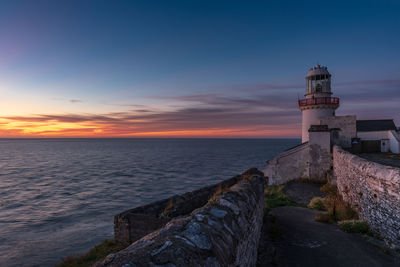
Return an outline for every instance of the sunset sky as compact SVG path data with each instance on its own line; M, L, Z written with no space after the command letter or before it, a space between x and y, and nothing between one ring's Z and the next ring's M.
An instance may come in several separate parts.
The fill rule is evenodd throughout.
M398 126L400 121L400 1L393 0L359 1L106 1L11 1L1 1L0 10L0 137L299 137L301 133L301 114L297 105L298 96L303 97L305 90L305 76L309 68L317 64L326 65L333 76L333 93L342 99L337 115L357 115L358 119L394 118Z

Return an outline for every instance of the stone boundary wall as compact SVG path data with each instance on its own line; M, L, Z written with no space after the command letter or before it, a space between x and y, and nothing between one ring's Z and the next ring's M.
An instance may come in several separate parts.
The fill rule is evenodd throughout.
M246 171L235 184L228 188L223 189L219 195L212 196L205 206L193 211L188 215L174 218L161 228L141 238L122 251L107 256L105 260L94 265L97 266L122 266L126 267L141 266L256 266L257 251L263 219L264 203L264 175L257 170Z
M179 195L175 195L169 198L151 203L147 205L128 210L116 215L114 218L114 237L116 241L123 246L127 246L146 235L162 227L172 219L179 216L190 214L192 211L205 205L215 192L228 188L235 184L243 178L240 174L234 177L223 181L214 185L201 188L197 190Z
M333 170L337 183L339 193L343 198L347 202L358 211L361 218L368 222L372 230L380 235L386 242L389 246L400 248L400 168L382 165L359 157L346 151L335 145L333 153Z

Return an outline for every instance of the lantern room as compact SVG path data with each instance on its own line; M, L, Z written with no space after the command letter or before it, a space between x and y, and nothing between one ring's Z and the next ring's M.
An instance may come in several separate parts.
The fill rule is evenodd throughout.
M317 94L321 93L326 94L332 94L331 91L331 76L326 67L318 65L310 69L306 77L306 96L312 94Z

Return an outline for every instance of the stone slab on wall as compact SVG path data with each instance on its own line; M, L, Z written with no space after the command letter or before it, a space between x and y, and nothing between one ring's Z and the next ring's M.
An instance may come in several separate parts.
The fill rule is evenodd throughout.
M292 180L309 177L309 144L310 143L306 142L283 152L274 158L268 161L266 167L263 171L265 176L268 177L268 185L277 185L285 183Z
M400 168L383 165L363 159L342 149L335 145L333 153L333 162L334 174L337 180L338 191L345 201L358 211L361 218L368 222L372 230L380 235L387 243L393 247L400 248Z
M172 219L162 228L147 235L121 251L107 256L105 260L94 265L97 266L123 266L127 267L140 266L255 266L257 257L257 251L263 219L264 201L264 177L262 173L252 171L254 173L245 175L234 185L227 189L217 197L215 195L204 207L194 210L190 215Z
M128 210L119 214L114 217L114 239L120 244L127 246L146 235L162 227L174 217L190 214L195 209L204 206L212 195L217 191L231 186L238 182L243 177L239 175L214 185L201 188L201 189L179 195L176 195L164 200L157 201L147 205Z

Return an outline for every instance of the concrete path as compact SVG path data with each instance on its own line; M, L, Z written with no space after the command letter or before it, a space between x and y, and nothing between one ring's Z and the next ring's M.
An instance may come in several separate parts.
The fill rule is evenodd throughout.
M385 153L362 153L357 155L368 160L372 161L385 165L396 167L400 167L400 156L399 154Z
M365 240L364 236L353 234L349 234L342 231L335 225L331 224L325 224L313 221L317 212L306 208L296 207L280 207L270 211L270 217L275 219L268 219L271 222L270 231L277 231L274 244L276 249L274 259L275 266L312 266L353 267L358 266L362 267L371 266L400 266L400 262L398 258L385 254L384 252Z
M311 183L304 183L291 181L286 184L283 190L284 193L288 196L289 196L291 200L299 204L306 205L308 204L313 197L325 197L324 193L320 191L321 184Z
M346 233L340 230L336 224L326 224L314 221L315 215L319 212L307 208L299 207L286 206L276 208L270 211L264 223L259 249L258 266L269 266L312 267L316 266L327 267L358 267L380 266L385 267L396 266L400 266L400 259L397 255L389 255L384 252L383 249L369 242L363 235ZM288 183L284 191L292 199L303 204L308 203L313 196L313 192L319 194L318 185L312 184Z

